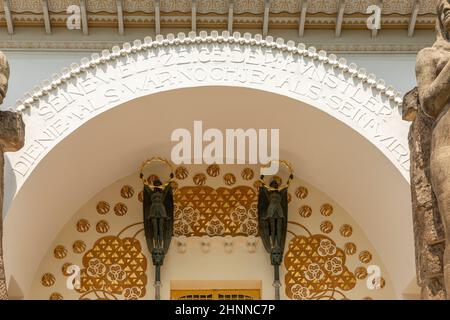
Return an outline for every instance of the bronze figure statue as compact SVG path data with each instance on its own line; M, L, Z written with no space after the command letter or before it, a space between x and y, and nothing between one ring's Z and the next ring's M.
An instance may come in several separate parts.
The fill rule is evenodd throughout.
M275 299L280 300L280 290L281 284L280 280L279 269L283 259L287 231L288 217L288 188L290 183L293 178L292 168L285 160L279 162L287 166L290 172L287 184L283 186L274 178L268 186L264 181L264 176L262 175L260 180L261 184L258 195L258 215L259 233L263 243L265 250L269 253L271 262L274 267L274 280L273 285L275 288Z
M154 181L155 188L152 189L149 185L144 185L143 199L144 223L147 245L152 254L153 264L156 265L162 265L165 253L168 251L173 233L173 214L174 208L172 188L170 184L166 185L163 189L157 188L162 186L162 182L158 179Z
M272 180L268 189L264 184L259 187L258 204L258 212L259 232L261 236L263 244L267 252L271 254L272 265L280 265L282 260L279 256L283 251L285 243L287 226L287 207L288 203L287 194L287 188L279 190L279 185L276 180ZM261 177L263 180L264 176Z
M172 169L171 164L166 160L158 157L154 157L142 164L141 168L140 177L143 183L143 212L144 228L147 245L152 257L152 262L155 267L155 299L160 301L160 289L161 285L160 276L160 271L164 261L165 256L169 249L173 233L174 213L174 207L173 192L171 183L174 175L172 170L169 181L163 184L158 178L151 182L144 178L143 171L144 167L154 161L163 162Z

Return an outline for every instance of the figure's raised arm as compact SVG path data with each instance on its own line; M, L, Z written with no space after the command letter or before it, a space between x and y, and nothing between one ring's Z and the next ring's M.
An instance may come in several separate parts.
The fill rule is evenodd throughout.
M441 72L436 77L437 60L435 49L428 48L419 52L417 57L416 74L419 91L419 98L423 111L428 115L434 118L438 117L440 113L450 100L450 59L445 65Z

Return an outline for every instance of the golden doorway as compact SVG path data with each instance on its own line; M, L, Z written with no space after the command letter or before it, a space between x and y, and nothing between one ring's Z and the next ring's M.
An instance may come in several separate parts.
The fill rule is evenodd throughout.
M207 280L193 281L171 281L171 287L170 294L171 300L261 300L261 281L211 281Z

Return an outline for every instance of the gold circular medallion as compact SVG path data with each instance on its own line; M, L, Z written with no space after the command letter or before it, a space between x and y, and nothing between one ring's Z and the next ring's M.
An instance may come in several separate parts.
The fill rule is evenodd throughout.
M213 177L217 177L220 173L220 169L219 165L215 164L209 165L206 171L209 176Z
M126 199L127 199L131 198L134 194L134 190L132 186L126 185L121 188L121 196Z
M320 209L320 213L324 216L328 217L328 216L332 215L333 211L333 209L332 205L331 205L327 203L325 204L323 204Z
M223 179L226 185L230 186L236 183L236 179L235 175L231 173L228 173L224 175Z
M96 231L99 233L104 233L108 232L110 227L107 221L103 220L100 220L96 225Z
M202 173L198 173L193 177L193 181L197 186L201 186L205 184L207 179L206 175Z
M303 206L299 208L299 215L304 218L307 218L311 216L312 212L312 211L311 207L307 205L303 205Z
M120 202L114 206L114 211L115 215L120 216L124 216L127 212L128 208L127 207L124 203Z
M90 224L88 220L84 219L80 219L77 223L76 225L77 231L81 233L86 232L89 230L90 226Z
M298 187L295 192L296 197L300 199L305 199L308 195L308 189L305 187L301 187L303 186L299 187Z
M52 274L50 273L46 273L42 276L41 281L42 285L46 287L50 287L53 286L56 280L55 276Z
M58 259L63 259L67 254L67 250L64 246L60 245L57 245L54 250L54 257Z
M175 173L175 177L180 180L182 180L188 177L189 174L187 168L183 166L180 166L176 168Z
M79 254L84 252L86 248L86 244L82 240L78 240L74 242L72 246L74 253L75 253Z
M332 232L333 228L333 226L332 222L328 221L323 221L320 225L320 230L324 233L328 234L328 233Z
M242 178L247 181L252 180L254 177L254 171L250 168L244 168L241 173Z

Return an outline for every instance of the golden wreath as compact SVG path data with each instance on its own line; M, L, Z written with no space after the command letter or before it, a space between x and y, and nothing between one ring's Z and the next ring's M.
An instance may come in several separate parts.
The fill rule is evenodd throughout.
M172 164L167 160L163 158L155 156L149 159L145 160L142 164L140 168L140 178L144 185L146 185L152 189L152 190L156 188L159 189L163 189L169 185L173 181L174 177L174 169ZM143 172L144 168L154 162L159 162L165 164L170 170L169 180L161 185L160 186L156 186L152 184L150 184L144 176Z
M277 188L272 187L265 182L264 179L264 175L261 175L260 179L259 180L265 188L269 191L280 191L290 186L290 184L294 177L294 172L292 166L288 161L284 160L272 160L267 163L267 164L261 166L264 167L270 167L271 163L276 162L277 162L282 165L283 165L287 168L289 172L289 176L286 184L285 185L281 185Z

